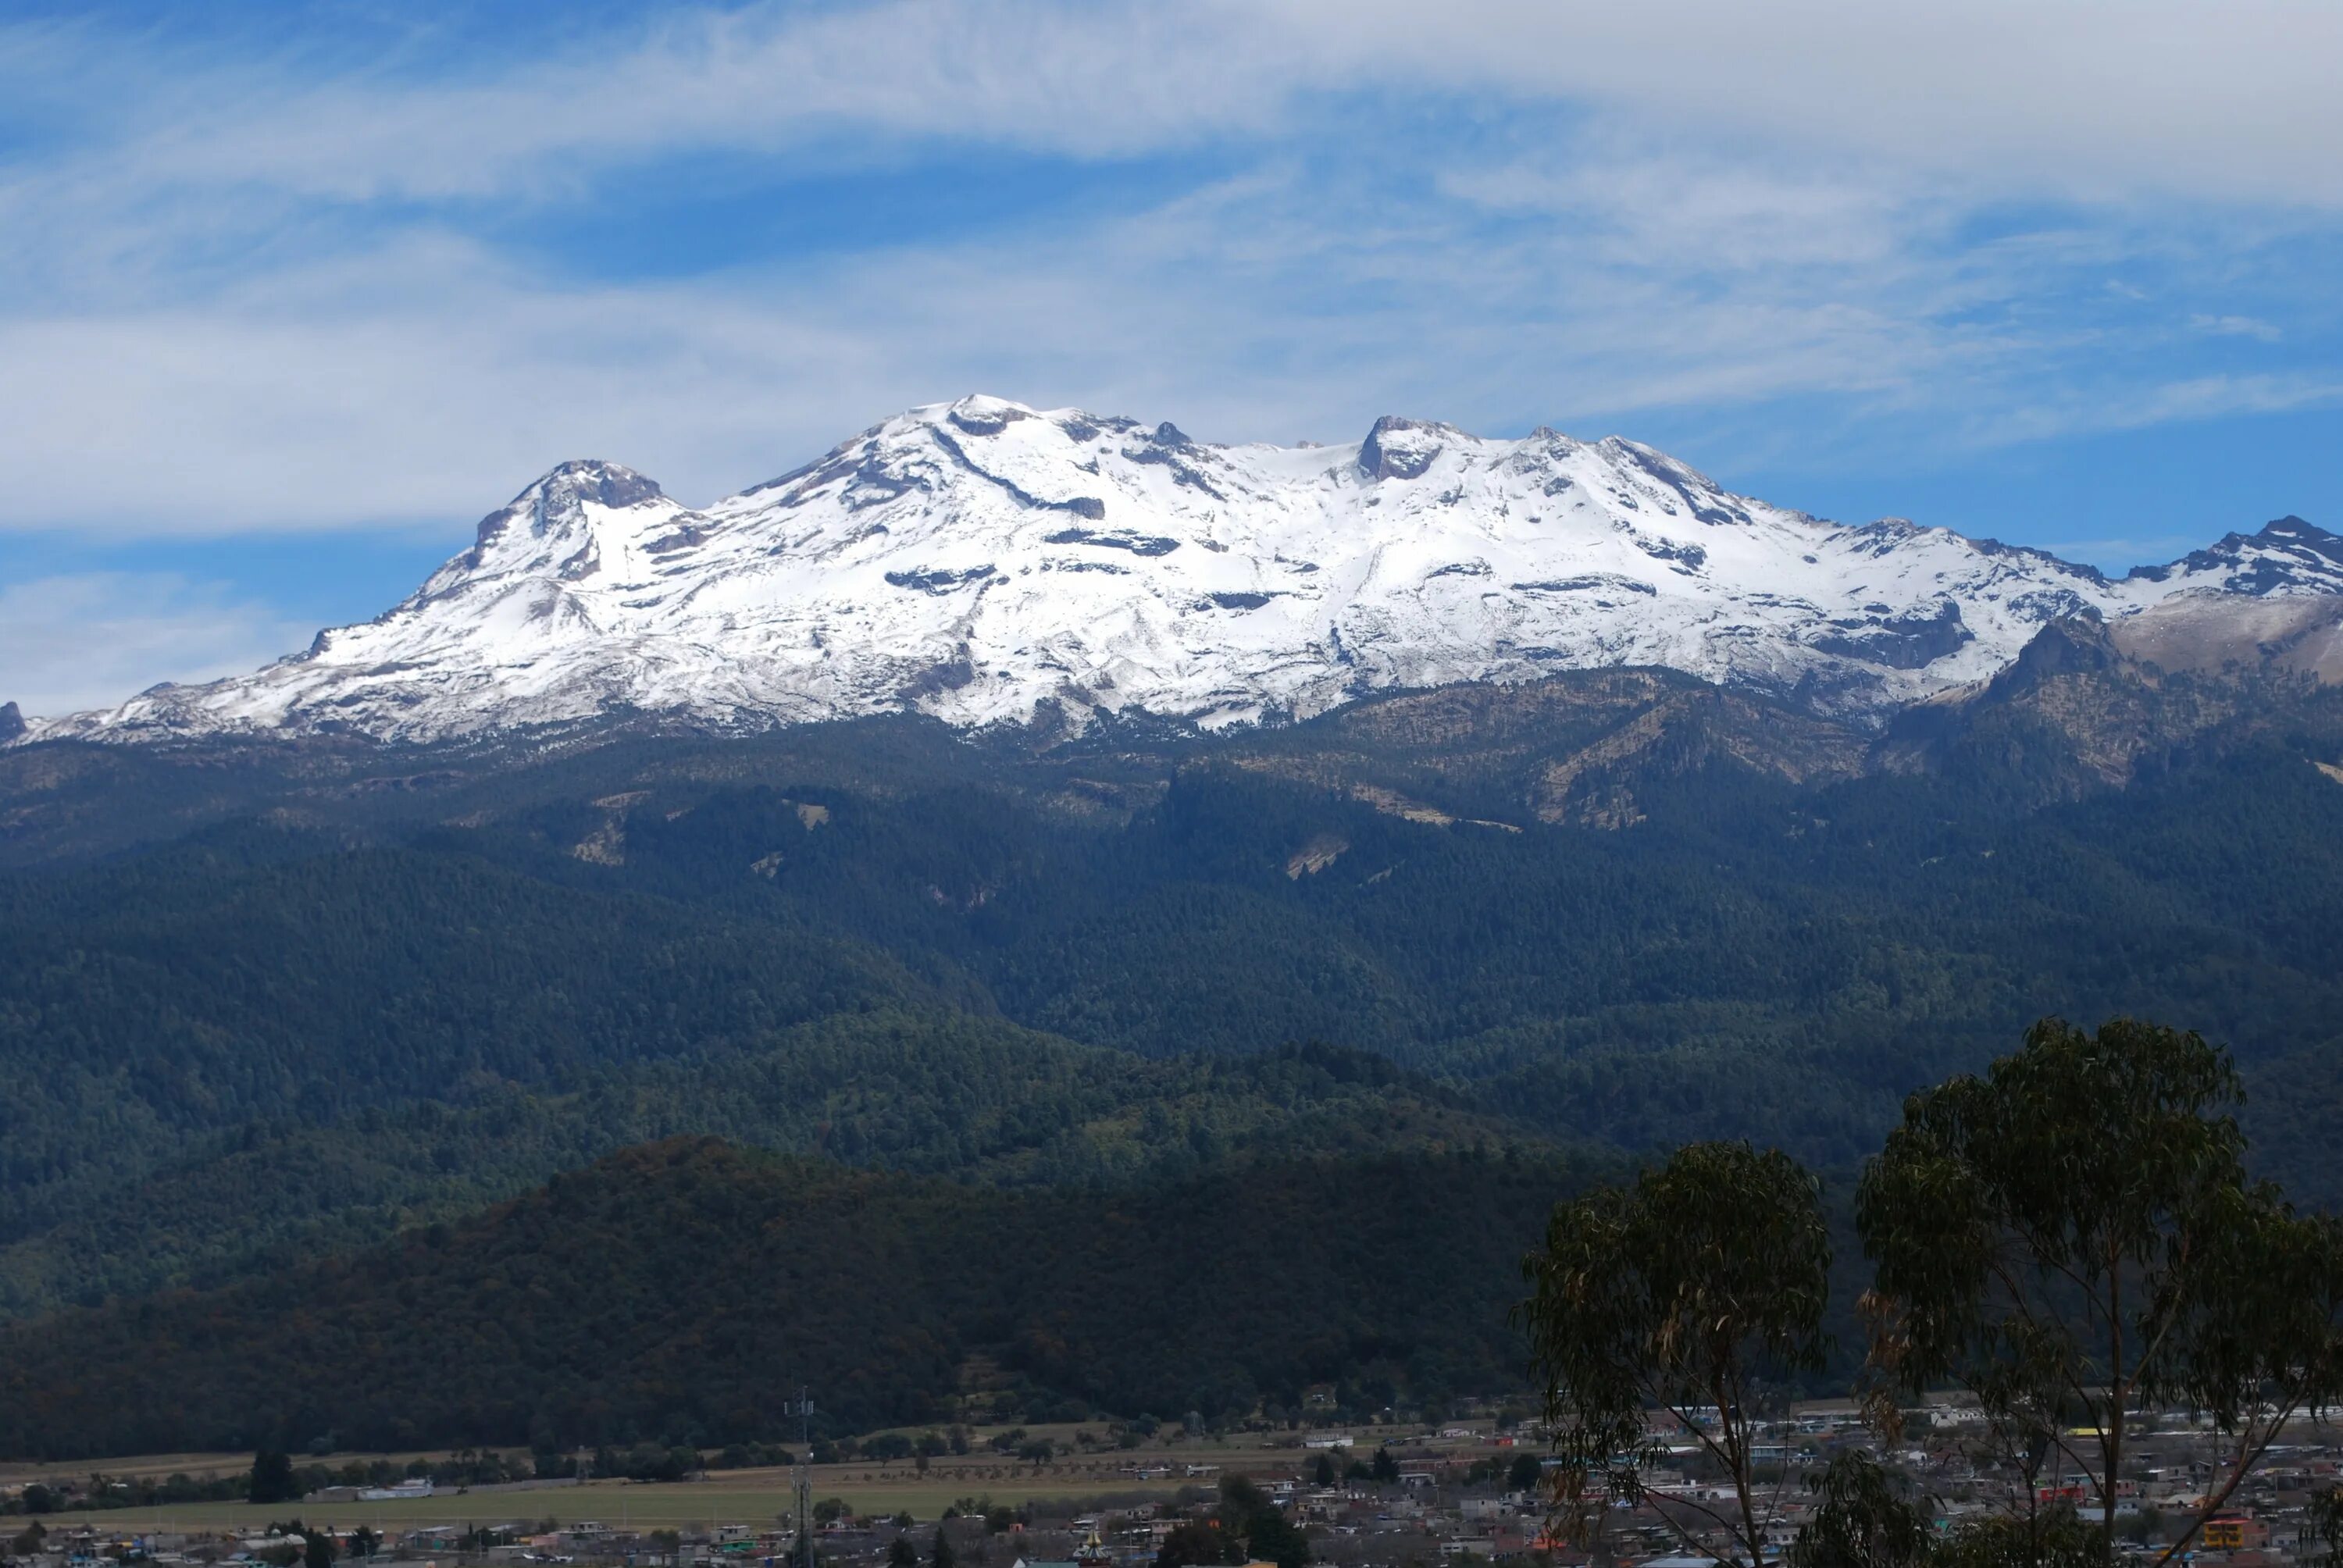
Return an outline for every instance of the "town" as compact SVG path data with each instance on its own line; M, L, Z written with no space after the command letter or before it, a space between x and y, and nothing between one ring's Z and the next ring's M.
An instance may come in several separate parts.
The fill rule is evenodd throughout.
M1169 1425L1139 1444L1127 1426L891 1435L822 1446L827 1462L809 1467L810 1543L798 1536L789 1455L754 1450L662 1482L578 1474L516 1480L478 1479L526 1471L528 1456L484 1452L313 1465L306 1473L355 1476L266 1507L228 1501L109 1507L110 1500L173 1490L125 1477L0 1473L0 1555L10 1568L92 1568L106 1562L316 1568L352 1561L459 1565L548 1563L669 1568L729 1563L780 1568L811 1560L821 1568L1184 1568L1210 1563L1409 1568L1509 1562L1567 1568L1691 1568L1747 1561L1735 1533L1704 1525L1733 1495L1689 1413L1652 1419L1634 1502L1602 1495L1570 1525L1540 1427L1514 1413L1332 1430L1197 1432ZM1766 1561L1795 1562L1822 1470L1836 1455L1867 1452L1921 1500L1940 1533L1990 1516L2064 1514L2098 1524L2097 1491L2059 1463L2064 1443L2023 1458L1998 1453L1976 1405L1942 1398L1904 1411L1895 1441L1884 1444L1849 1401L1795 1405L1750 1427ZM2343 1440L2310 1419L2285 1428L2215 1512L2206 1508L2229 1450L2199 1415L2138 1411L2110 1526L2125 1559L2151 1562L2187 1532L2191 1563L2262 1568L2327 1560L2332 1550L2319 1503L2337 1485ZM238 1487L246 1476L232 1468L173 1477L180 1496Z

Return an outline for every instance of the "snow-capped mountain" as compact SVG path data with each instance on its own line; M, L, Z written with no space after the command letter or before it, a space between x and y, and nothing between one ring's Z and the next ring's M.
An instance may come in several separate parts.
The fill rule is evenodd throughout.
M376 621L322 632L309 649L242 678L150 690L113 709L32 726L26 737L152 738L222 732L341 731L419 740L643 710L715 726L759 726L910 709L960 726L1129 709L1213 724L1320 711L1370 689L1521 679L1584 666L1657 665L1793 698L1824 712L1866 716L1992 675L2047 620L2089 611L2115 620L2187 593L2260 596L2343 591L2343 539L2293 518L2119 580L2046 555L1893 519L1846 527L1731 494L1668 456L1616 437L1588 444L1543 428L1520 440L1482 439L1448 426L1386 417L1356 447L1206 446L1173 427L972 397L890 418L798 471L695 511L616 464L565 463L481 522L476 544Z

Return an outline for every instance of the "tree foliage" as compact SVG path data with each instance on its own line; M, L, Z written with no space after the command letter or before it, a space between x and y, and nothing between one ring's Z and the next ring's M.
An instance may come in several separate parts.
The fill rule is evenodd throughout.
M303 1493L294 1471L289 1453L281 1449L264 1448L256 1453L251 1469L247 1500L256 1505L298 1501Z
M1492 727L1403 698L1288 729L1023 752L888 723L813 727L762 739L559 749L541 756L33 747L0 764L0 1316L230 1277L272 1254L348 1247L502 1199L634 1141L698 1132L874 1166L1014 1181L1131 1181L1186 1175L1250 1149L1592 1137L1631 1151L1748 1135L1828 1168L1875 1150L1909 1085L1978 1065L2032 1018L2141 1010L2238 1040L2248 1078L2288 1085L2253 1106L2264 1161L2305 1201L2343 1196L2320 1121L2343 1105L2332 1020L2343 1014L2343 792L2306 760L2337 758L2343 693L2332 688L2112 790L2087 787L2056 739L2009 731L1952 772L1802 785L1733 765L1735 740L1792 719L1674 678L1603 675L1574 686L1449 697L1489 707ZM1597 739L1628 710L1581 718L1573 695L1620 681L1646 688L1654 720L1697 709L1718 723L1645 754L1650 776L1581 779L1633 806L1605 831L1542 819L1544 759ZM1341 1044L1324 1061L1240 1071L1232 1060L1311 1039ZM1407 820L1340 784L1353 778L1461 820ZM1347 846L1315 873L1286 874L1300 849ZM606 829L624 834L617 861L574 853Z
M2197 1515L2163 1557L2184 1551L2204 1519L2223 1505L2286 1421L2343 1392L2343 1231L2330 1217L2297 1215L2274 1185L2247 1178L2235 1111L2242 1092L2231 1061L2196 1035L2123 1019L2091 1033L2047 1019L2029 1030L2021 1050L1914 1097L1857 1188L1856 1223L1876 1279L1865 1304L1883 1411L1895 1394L1954 1380L1976 1392L2006 1455L2027 1477L2051 1453L2085 1474L2111 1518L2131 1410L2147 1401L2202 1410L2226 1439L2226 1455ZM2099 1553L2112 1561L2113 1539L2100 1531Z
M1208 1565L1240 1563L1236 1546L1216 1519L1190 1520L1180 1521L1166 1535L1155 1556L1156 1568L1203 1568Z
M1936 1546L1930 1513L1907 1482L1885 1470L1874 1456L1860 1450L1850 1450L1834 1457L1815 1482L1813 1509L1787 1552L1787 1568L1926 1568Z
M2026 1506L1994 1513L1968 1522L1934 1544L1928 1558L1934 1568L2100 1568L2107 1550L2107 1532L2084 1521L2071 1505L2062 1503L2045 1507Z
M1242 1555L1230 1557L1231 1562L1269 1562L1282 1568L1303 1568L1311 1554L1303 1531L1288 1519L1281 1508L1250 1479L1238 1473L1222 1477L1215 1518L1232 1550Z
M1629 1188L1604 1187L1554 1210L1543 1247L1523 1264L1534 1292L1522 1312L1562 1468L1565 1502L1586 1503L1592 1481L1614 1498L1640 1499L1642 1472L1654 1455L1648 1413L1656 1408L1690 1431L1733 1480L1738 1507L1731 1518L1686 1503L1734 1534L1753 1566L1764 1557L1753 1454L1755 1425L1769 1379L1821 1364L1831 1250L1815 1181L1785 1154L1741 1143L1689 1144Z
M633 1149L473 1220L416 1229L387 1245L294 1265L220 1291L168 1294L0 1330L0 1452L70 1456L216 1449L262 1438L392 1451L442 1444L617 1445L595 1462L596 1474L695 1462L676 1442L716 1444L783 1436L779 1416L801 1383L818 1390L833 1443L849 1432L940 1422L966 1359L981 1353L1002 1369L994 1418L1076 1421L1091 1411L1183 1410L1218 1423L1268 1407L1298 1413L1311 1386L1332 1384L1340 1408L1363 1417L1403 1388L1426 1402L1517 1385L1517 1351L1505 1319L1519 1239L1580 1172L1561 1162L1466 1155L1292 1162L1223 1171L1141 1192L1063 1188L988 1189L759 1155L706 1140L676 1140ZM1440 1293L1389 1289L1421 1271L1451 1282ZM681 1277L709 1277L707 1288L677 1292Z

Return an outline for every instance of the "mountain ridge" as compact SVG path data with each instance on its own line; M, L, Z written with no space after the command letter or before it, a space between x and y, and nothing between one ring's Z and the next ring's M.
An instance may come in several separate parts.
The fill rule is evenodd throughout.
M731 730L909 709L963 729L1038 724L1078 730L1110 714L1147 714L1214 727L1309 717L1374 690L1528 680L1563 669L1658 665L1875 728L1894 709L1992 678L2047 623L2076 615L2118 622L2179 599L2256 600L2343 592L2343 539L2293 517L2118 579L2037 550L1892 518L1847 527L1728 492L1678 459L1616 436L1584 443L1543 427L1519 440L1485 439L1438 422L1384 416L1354 447L1203 444L1174 427L973 397L896 415L791 472L695 511L631 468L598 459L562 463L481 521L474 542L374 621L321 631L308 649L243 678L154 689L110 709L29 723L16 743L70 736L126 741L277 732L425 741L647 712Z

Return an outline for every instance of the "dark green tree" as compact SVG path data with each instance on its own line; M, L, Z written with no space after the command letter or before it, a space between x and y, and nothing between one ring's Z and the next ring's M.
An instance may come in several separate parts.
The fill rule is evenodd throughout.
M1851 1451L1834 1458L1815 1482L1815 1502L1787 1553L1788 1568L1921 1568L1928 1560L1935 1542L1930 1512L1902 1480L1887 1472L1868 1452Z
M2305 1505L2298 1560L2313 1568L2332 1568L2343 1555L2343 1486L2330 1486L2313 1493Z
M1560 1465L1561 1524L1585 1541L1600 1515L1596 1493L1639 1503L1646 1496L1641 1474L1656 1455L1646 1412L1664 1410L1729 1476L1735 1496L1730 1513L1685 1498L1658 1511L1689 1550L1709 1552L1694 1536L1716 1529L1731 1538L1725 1560L1760 1563L1765 1553L1754 1462L1755 1422L1771 1377L1820 1367L1830 1248L1815 1179L1785 1154L1734 1141L1688 1144L1630 1188L1602 1187L1554 1211L1544 1247L1523 1262L1534 1294L1520 1308Z
M1303 1531L1273 1508L1252 1518L1247 1538L1249 1560L1274 1563L1281 1568L1304 1568L1312 1554Z
M1970 1522L1933 1546L1928 1559L1932 1568L2096 1568L2102 1563L2107 1532L2080 1519L2071 1504L1991 1516Z
M1302 1531L1287 1519L1281 1509L1248 1478L1232 1474L1222 1478L1218 1518L1227 1543L1250 1560L1275 1563L1282 1568L1302 1568L1311 1554Z
M2091 1034L2047 1019L2029 1030L2021 1050L1907 1100L1903 1121L1863 1174L1856 1199L1857 1227L1877 1277L1865 1299L1875 1411L1892 1430L1896 1393L1956 1382L1976 1392L2001 1456L2027 1481L2015 1507L2035 1562L2068 1551L2061 1523L2037 1515L2033 1475L2046 1460L2083 1474L2109 1518L2128 1439L2126 1412L2147 1402L2183 1405L2209 1414L2222 1444L2201 1505L2155 1563L2175 1559L2228 1499L2286 1422L2343 1394L2343 1228L2328 1216L2298 1216L2273 1185L2247 1179L2235 1112L2242 1092L2228 1057L2194 1034L2121 1019ZM2113 1563L2113 1535L2094 1527L2095 1559Z
M1232 1544L1217 1520L1183 1520L1168 1533L1155 1558L1156 1568L1191 1568L1237 1562Z
M1396 1460L1386 1447L1379 1447L1373 1459L1369 1473L1373 1481L1384 1483L1396 1483L1400 1477Z
M289 1453L280 1449L265 1448L257 1452L252 1467L248 1500L252 1503L265 1505L299 1500L303 1493L294 1472Z
M955 1554L946 1529L940 1524L936 1533L930 1561L931 1568L954 1568Z
M1514 1458L1506 1473L1506 1483L1509 1490L1532 1493L1537 1489L1543 1474L1543 1466L1536 1454L1525 1452Z
M908 1534L898 1534L890 1544L887 1555L888 1568L917 1568L919 1555Z
M304 1530L303 1534L303 1552L302 1558L304 1568L331 1568L338 1556L338 1551L333 1538L328 1534L319 1532Z

